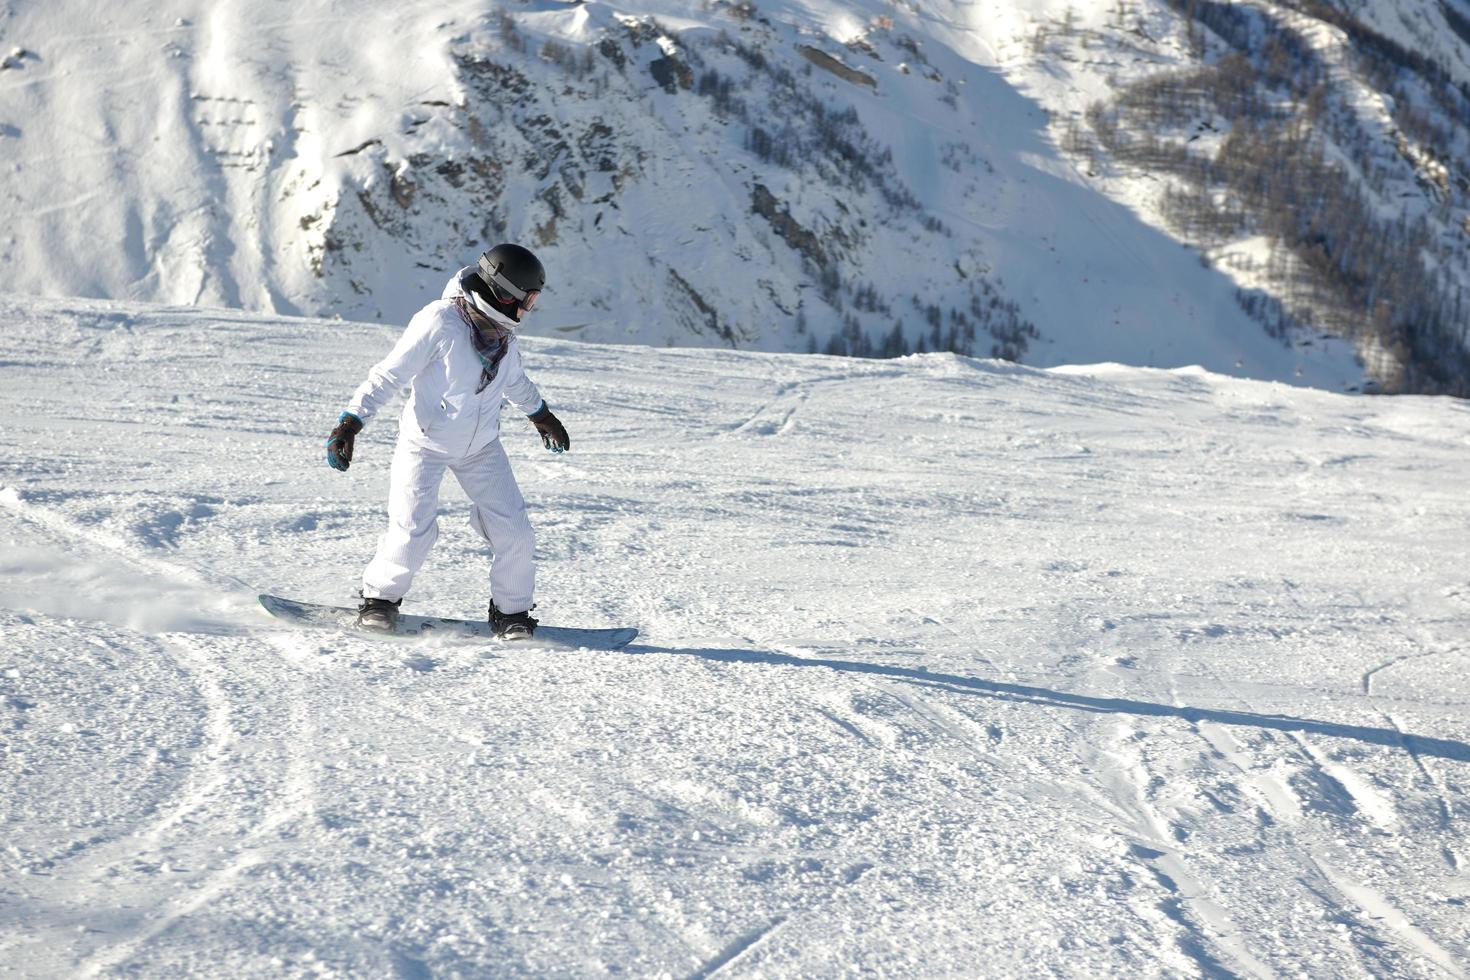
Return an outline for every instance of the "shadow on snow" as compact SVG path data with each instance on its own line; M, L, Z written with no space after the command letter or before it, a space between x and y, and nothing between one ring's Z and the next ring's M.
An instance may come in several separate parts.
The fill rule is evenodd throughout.
M1463 762L1470 761L1470 745L1460 741L1422 736L1390 729L1287 716L1224 709L1176 706L1127 698L1095 696L897 666L821 658L807 658L764 651L729 649L686 649L633 645L621 652L638 655L659 654L690 656L717 662L827 668L831 670L889 677L957 693L979 695L999 700L1100 713L1181 719L1192 723L1205 722L1244 727L1321 735L1404 749L1414 755L1438 757Z

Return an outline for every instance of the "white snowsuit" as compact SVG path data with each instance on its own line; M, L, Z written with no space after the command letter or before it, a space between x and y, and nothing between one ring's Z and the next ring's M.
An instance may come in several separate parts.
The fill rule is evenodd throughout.
M498 436L502 399L529 416L544 404L538 389L524 373L516 338L511 334L494 379L481 391L483 367L467 325L451 300L460 294L459 275L447 284L442 298L425 306L411 321L393 350L370 370L367 378L354 393L347 410L366 423L402 388L410 387L391 466L388 527L363 575L363 596L397 600L404 596L437 537L437 497L446 469L453 472L472 504L470 523L491 548L490 592L499 610L511 614L532 608L534 588L534 537L523 500ZM516 326L506 317L503 325Z

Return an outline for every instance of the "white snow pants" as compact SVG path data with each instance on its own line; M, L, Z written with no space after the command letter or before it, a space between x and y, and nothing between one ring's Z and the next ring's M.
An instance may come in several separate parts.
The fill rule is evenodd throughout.
M471 502L470 524L488 543L492 553L489 578L491 596L501 612L514 613L532 608L534 588L534 536L523 499L499 439L473 455L459 459L399 440L392 459L388 508L389 526L363 576L363 596L395 600L403 597L437 537L437 507L439 490L446 469L451 470Z

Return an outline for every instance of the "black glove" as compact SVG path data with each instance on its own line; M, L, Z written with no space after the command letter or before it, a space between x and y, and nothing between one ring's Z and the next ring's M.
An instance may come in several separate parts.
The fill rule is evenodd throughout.
M355 435L363 429L363 422L355 415L345 412L340 417L337 425L331 432L326 445L326 453L328 465L340 471L347 471L352 460Z
M564 427L543 401L542 407L528 417L540 434L547 449L554 453L560 453L570 449L569 437Z

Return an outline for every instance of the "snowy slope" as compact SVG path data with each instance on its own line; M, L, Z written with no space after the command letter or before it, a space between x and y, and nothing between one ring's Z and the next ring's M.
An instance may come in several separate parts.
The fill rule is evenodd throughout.
M644 636L624 652L556 656L471 645L400 645L285 629L252 605L256 590L347 601L381 524L392 421L372 426L348 475L322 464L323 430L393 328L220 311L4 298L0 313L0 962L29 975L775 975L1462 976L1470 969L1470 686L1468 409L1451 399L1363 399L1202 373L1111 367L1047 371L939 354L881 361L529 340L529 366L572 432L574 452L553 458L518 424L505 437L539 532L542 615L560 624L637 624ZM408 603L416 610L475 616L485 603L483 557L450 486L438 547Z
M6 7L0 41L25 50L0 77L0 144L8 166L0 207L0 291L209 305L402 322L445 277L497 238L528 241L547 259L552 283L538 330L584 340L786 351L945 347L1046 365L1111 361L1166 368L1197 364L1218 372L1340 389L1364 379L1348 345L1301 337L1275 341L1235 303L1236 280L1164 231L1132 184L1096 183L1057 150L1049 121L1107 93L1096 73L1018 54L1066 5L788 1L757 4L629 2L491 4L482 0L400 0L342 8L323 2L59 2ZM1100 21L1112 5L1096 2L1085 12Z

